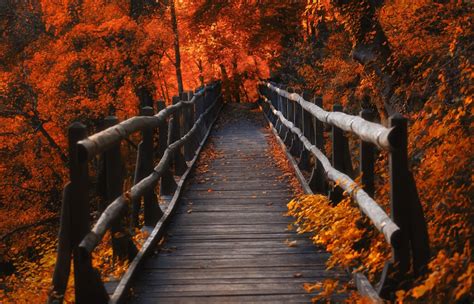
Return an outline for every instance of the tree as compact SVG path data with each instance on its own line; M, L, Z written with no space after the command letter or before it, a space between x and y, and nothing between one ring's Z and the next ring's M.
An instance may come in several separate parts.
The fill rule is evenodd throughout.
M183 91L183 82L181 70L181 58L179 42L179 36L178 25L175 8L174 0L169 0L170 9L171 23L174 36L174 43L175 61L174 63L176 71L176 75L178 87L178 94L181 94Z

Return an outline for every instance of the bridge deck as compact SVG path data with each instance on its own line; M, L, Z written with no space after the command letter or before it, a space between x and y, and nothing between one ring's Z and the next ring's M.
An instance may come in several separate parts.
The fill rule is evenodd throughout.
M272 135L259 118L262 114L252 112L227 105L223 115L212 132L210 140L192 177L189 181L177 211L168 228L168 236L159 253L147 259L136 279L133 289L133 303L174 302L198 303L261 302L309 302L312 296L303 289L302 283L320 281L329 277L334 278L337 274L325 270L326 253L314 246L307 236L298 235L293 231L287 231L287 226L293 219L284 216L286 205L293 195L288 180L282 179L283 173L269 154L267 137ZM206 159L210 154L215 156Z

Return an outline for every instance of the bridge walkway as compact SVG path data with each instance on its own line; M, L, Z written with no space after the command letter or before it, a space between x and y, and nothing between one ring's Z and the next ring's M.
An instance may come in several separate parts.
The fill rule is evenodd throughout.
M300 235L290 229L292 218L285 216L286 204L295 194L289 181L289 174L280 168L273 157L269 142L273 135L265 123L261 112L241 105L226 105L213 130L192 177L188 181L179 206L168 227L167 237L157 249L154 255L148 258L135 279L132 294L132 303L236 303L267 302L271 303L310 302L313 295L307 293L302 286L306 282L312 283L329 278L336 278L339 274L324 269L328 255L322 249L315 247L306 235Z

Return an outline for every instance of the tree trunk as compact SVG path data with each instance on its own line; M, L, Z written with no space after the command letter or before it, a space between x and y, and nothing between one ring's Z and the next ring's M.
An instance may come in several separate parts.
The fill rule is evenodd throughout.
M55 150L65 165L68 163L68 158L61 148L52 137L44 128L42 123L40 119L36 116L35 115L30 123L32 128L41 133L48 142L51 148Z
M136 90L136 95L138 96L140 103L139 107L140 109L147 106L153 107L153 98L152 94L148 88L144 87L140 87L140 88Z
M344 20L344 27L349 33L353 41L352 58L361 63L368 74L375 74L378 82L378 89L383 100L383 105L376 105L381 113L391 115L397 111L401 113L403 106L402 99L399 95L395 93L399 78L396 70L387 38L380 23L377 18L376 13L376 6L381 5L380 1L363 0L359 1L337 0L332 0L332 3Z
M178 92L180 95L183 91L183 82L181 68L181 58L180 54L179 37L178 27L176 15L175 8L174 0L170 0L170 4L171 22L172 28L174 35L174 39L175 61L175 65L176 73L178 88Z
M200 86L203 87L204 87L204 79L203 68L203 64L201 59L198 59L197 61L197 65L199 72L199 76Z
M223 95L225 99L226 102L230 102L231 101L230 98L230 83L225 66L223 65L225 64L220 64L221 74L222 79L223 83Z
M237 58L234 57L232 64L232 77L232 92L233 98L236 103L240 103L240 88L241 76L238 72L238 65Z

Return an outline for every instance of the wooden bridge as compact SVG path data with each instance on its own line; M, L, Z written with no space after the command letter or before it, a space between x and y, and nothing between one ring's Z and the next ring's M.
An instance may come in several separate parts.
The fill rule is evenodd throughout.
M50 302L62 302L73 260L75 297L77 303L132 303L179 302L191 303L268 302L309 302L311 297L303 288L303 283L321 281L326 278L349 279L348 273L324 270L328 254L312 244L308 237L287 229L292 220L284 215L287 202L296 195L285 173L271 155L269 141L276 141L284 149L304 192L328 194L335 205L346 191L385 238L392 251L393 260L388 262L375 289L362 273L354 273L354 280L360 293L376 301L391 297L409 273L416 276L423 272L429 257L429 247L426 227L412 174L407 167L407 121L401 116L391 117L389 127L370 122L370 113L363 111L361 117L344 114L338 105L330 112L321 109L321 99L304 92L300 95L273 83L263 82L259 84L259 111L240 105L225 105L221 95L221 84L217 82L193 92L187 92L173 99L173 105L166 108L159 102L157 115L150 106L142 109L142 114L119 123L115 117L106 118L104 130L87 137L85 125L74 123L69 130L70 182L64 190L58 251ZM110 229L114 256L118 259L129 261L128 269L118 282L106 282L92 266L92 254ZM374 147L390 151L391 217L373 200L374 186ZM132 187L126 187L121 143L129 142L141 131L141 140L138 147ZM353 133L361 139L359 169L362 174L362 189L355 184L348 141L344 131ZM141 228L150 232L139 250L132 240L133 228ZM324 132L330 131L332 140L331 161L324 154ZM97 210L100 215L92 225L91 210ZM97 184L98 193L92 193L91 181ZM333 300L342 300L343 294Z

